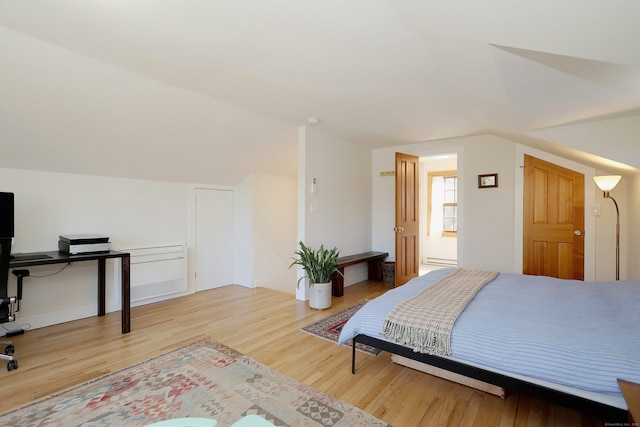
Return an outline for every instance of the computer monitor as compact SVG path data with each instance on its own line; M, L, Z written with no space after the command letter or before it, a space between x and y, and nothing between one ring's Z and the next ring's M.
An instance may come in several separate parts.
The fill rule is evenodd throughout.
M0 238L14 238L14 193L8 192L0 192Z
M0 192L0 297L7 297L8 277L12 240L14 236L14 194L7 192ZM6 311L6 306L0 308L0 318L2 318Z

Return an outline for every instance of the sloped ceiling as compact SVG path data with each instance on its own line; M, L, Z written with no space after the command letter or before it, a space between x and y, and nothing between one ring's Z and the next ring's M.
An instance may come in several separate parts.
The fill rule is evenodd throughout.
M373 148L478 134L493 134L563 155L614 172L635 173L640 166L640 25L640 2L587 0L515 2L509 0L461 1L439 0L275 0L0 0L0 166L235 185L250 171L295 174L296 129L312 116L321 119L320 130Z

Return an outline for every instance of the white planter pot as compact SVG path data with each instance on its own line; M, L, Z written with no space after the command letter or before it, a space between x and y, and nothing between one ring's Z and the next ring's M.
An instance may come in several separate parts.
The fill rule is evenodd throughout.
M309 307L317 309L323 309L331 307L332 299L332 282L327 282L329 283L311 284L309 291Z

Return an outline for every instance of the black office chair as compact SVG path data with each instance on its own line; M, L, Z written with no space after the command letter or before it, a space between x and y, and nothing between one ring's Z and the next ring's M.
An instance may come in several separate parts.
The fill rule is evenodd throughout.
M7 370L10 371L18 368L18 361L14 359L11 355L14 350L13 344L9 341L1 340L0 344L5 345L5 353L0 353L0 360L7 360Z
M11 238L0 238L0 323L13 322L15 318L16 307L19 311L19 298L15 296L8 296L8 275L10 256ZM0 360L7 360L7 369L10 371L18 368L18 362L12 356L15 350L15 348L11 341L4 340L0 340L0 346L4 346L4 352L0 354ZM22 277L18 277L20 298L22 291Z
M2 297L0 300L0 323L8 322L15 320L15 316L13 316L13 306L16 301L16 297ZM15 350L15 348L11 341L5 340L0 340L0 346L4 346L4 353L0 353L0 360L7 360L7 370L10 371L18 368L18 361L14 359L12 355Z

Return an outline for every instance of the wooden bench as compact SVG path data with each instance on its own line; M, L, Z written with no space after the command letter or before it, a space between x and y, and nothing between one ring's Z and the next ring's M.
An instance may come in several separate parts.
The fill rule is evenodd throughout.
M332 277L332 295L338 297L343 296L344 290L344 271L345 267L365 262L368 262L368 280L381 281L382 279L382 262L389 254L385 252L374 252L372 251L338 258L338 269L342 275L338 274L334 274Z

